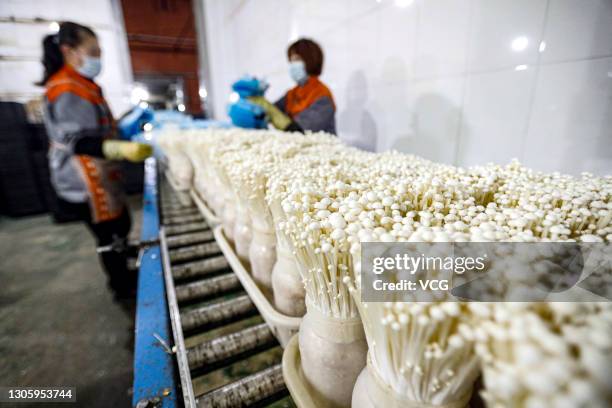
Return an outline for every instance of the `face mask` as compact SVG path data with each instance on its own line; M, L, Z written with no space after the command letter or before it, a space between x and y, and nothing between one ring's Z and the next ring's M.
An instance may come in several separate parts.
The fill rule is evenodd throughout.
M296 83L300 84L306 81L307 78L307 74L305 69L305 65L303 61L293 61L289 63L289 72L290 76Z
M76 70L78 73L87 78L92 79L100 73L101 69L101 59L98 57L85 56L84 59L83 64L78 68Z

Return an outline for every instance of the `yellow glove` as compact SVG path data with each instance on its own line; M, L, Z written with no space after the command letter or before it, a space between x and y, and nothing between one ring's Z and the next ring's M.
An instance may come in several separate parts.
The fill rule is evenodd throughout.
M247 98L249 101L263 108L267 115L270 121L276 129L285 130L292 123L291 119L273 104L268 101L262 96L255 96Z
M143 143L111 140L105 140L102 145L102 151L105 157L110 160L127 160L133 162L141 162L153 154L152 146Z

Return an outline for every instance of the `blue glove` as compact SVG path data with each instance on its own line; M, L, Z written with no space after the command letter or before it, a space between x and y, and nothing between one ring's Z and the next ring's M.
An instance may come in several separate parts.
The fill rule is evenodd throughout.
M140 133L144 124L153 120L153 111L147 108L143 108L136 106L132 111L119 121L118 126L121 138L125 140L131 140L132 137Z
M266 113L263 108L245 99L239 99L238 101L230 105L228 113L234 125L239 127L260 129L267 128Z
M253 96L263 96L269 85L265 80L261 80L251 76L245 76L233 83L232 88L241 98L247 98Z

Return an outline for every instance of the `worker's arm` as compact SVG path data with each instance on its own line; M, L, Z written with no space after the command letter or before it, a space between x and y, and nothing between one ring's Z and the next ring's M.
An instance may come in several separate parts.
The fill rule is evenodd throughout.
M275 106L282 112L286 114L286 94L274 103L274 107ZM303 133L304 131L302 127L297 123L294 121L292 121L289 126L284 130L287 131L292 131L299 132Z
M279 109L279 110L285 114L286 114L286 94L273 104ZM286 129L283 130L287 131L304 132L303 128L296 122L292 121Z
M104 158L111 160L126 160L134 162L141 162L152 155L152 148L150 145L143 143L114 140L102 140L101 138L93 136L82 136L76 143L74 149L74 153L80 155L87 155L95 157Z
M98 116L95 105L71 93L63 93L51 105L53 125L56 129L54 141L64 148L77 155L86 155L114 160L120 160L141 161L152 154L152 148L148 145L140 143L118 141L114 140L104 140L104 131L98 127Z
M303 129L309 130L314 132L319 131L325 131L331 133L335 133L335 108L331 99L325 95L319 98L307 108L294 117L294 121Z
M286 114L286 94L274 103L275 106L281 111Z
M55 143L74 154L88 154L80 151L80 149L87 149L94 153L97 149L100 153L92 155L101 157L101 147L100 142L103 137L102 131L98 125L98 114L95 106L91 103L70 92L67 92L60 95L50 104L49 113L53 129L50 136ZM96 141L94 142L86 142L78 148L79 141L85 138Z

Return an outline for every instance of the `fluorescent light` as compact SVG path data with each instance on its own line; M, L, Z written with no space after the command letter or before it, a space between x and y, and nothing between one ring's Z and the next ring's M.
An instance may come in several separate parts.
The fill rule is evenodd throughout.
M512 41L511 46L514 51L519 52L524 51L527 47L529 43L529 42L528 38L524 36L521 36L516 38Z
M521 71L526 70L528 69L528 65L524 64L520 64L522 65L517 65L515 68L516 71Z
M148 90L144 85L140 84L136 84L133 88L131 92L131 101L134 105L138 104L142 101L145 101L149 99L150 95Z
M539 52L541 52L545 51L546 47L546 43L545 41L541 41L539 47Z
M395 4L396 6L401 8L405 8L411 5L415 1L413 0L395 0Z

